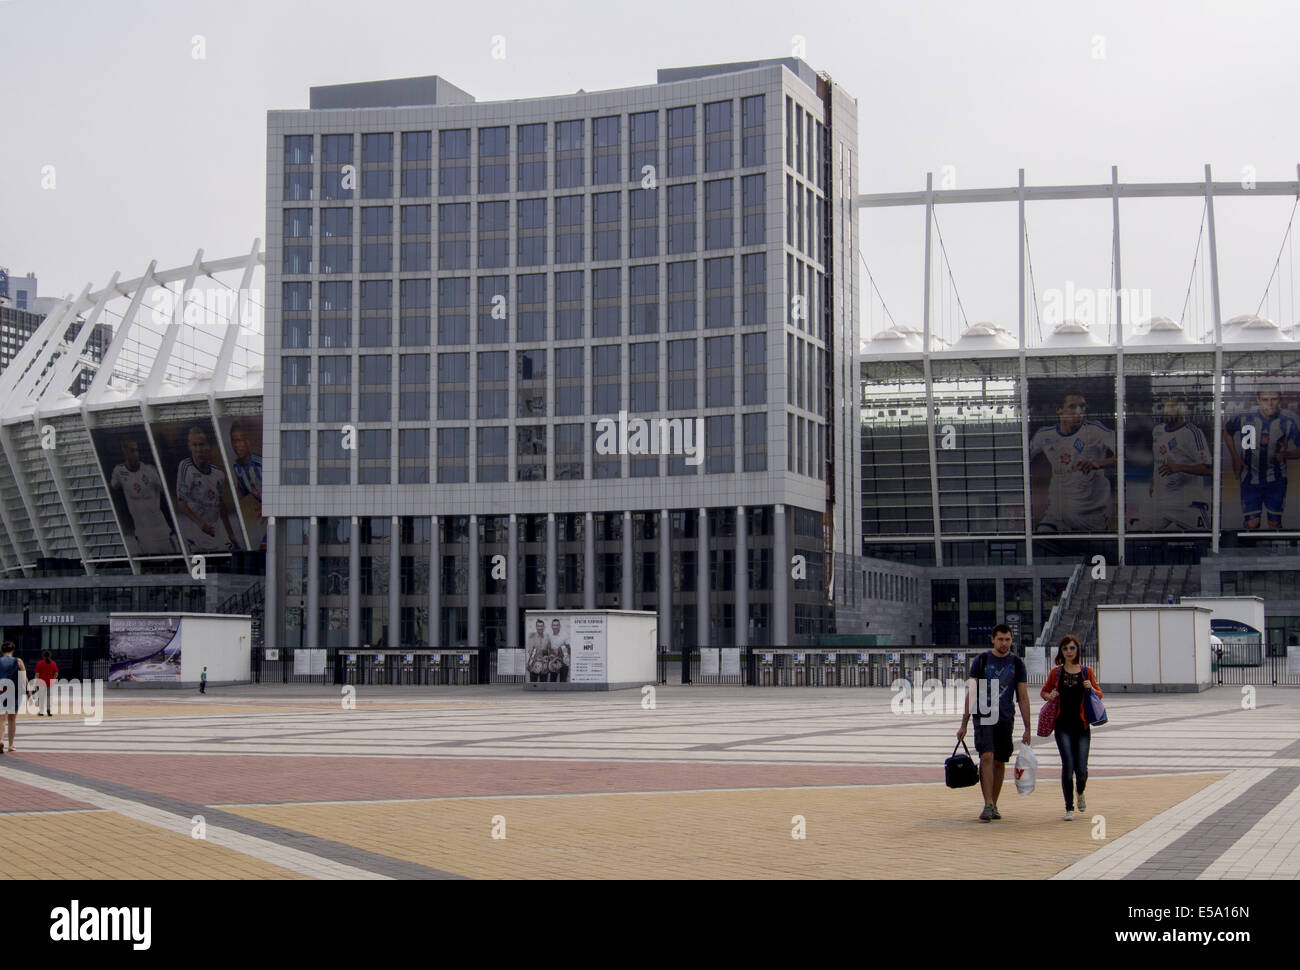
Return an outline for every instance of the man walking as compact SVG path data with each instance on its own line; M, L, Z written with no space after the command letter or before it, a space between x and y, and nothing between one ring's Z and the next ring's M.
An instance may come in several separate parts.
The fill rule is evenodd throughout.
M1004 622L992 630L992 649L976 657L971 666L965 707L961 726L957 734L958 741L964 741L971 712L971 697L977 697L975 743L980 759L980 784L985 804L979 819L984 822L1001 819L997 804L1013 748L1014 707L1018 703L1024 726L1022 743L1029 744L1031 740L1030 710L1025 663L1011 652L1012 630Z
M58 679L58 664L53 661L49 649L42 652L42 659L36 663L35 671L37 680L44 685L44 711L38 710L36 714L40 715L52 716L51 701L53 683Z
M206 685L208 677L207 671L207 667L203 665L200 678L200 687L199 691L201 695L206 693Z

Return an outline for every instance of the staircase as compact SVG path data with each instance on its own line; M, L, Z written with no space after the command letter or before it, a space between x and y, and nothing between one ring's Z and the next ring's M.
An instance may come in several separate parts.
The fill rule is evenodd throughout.
M1067 634L1072 634L1080 640L1085 654L1096 656L1097 644L1096 607L1102 605L1167 604L1171 596L1176 603L1183 595L1198 595L1201 591L1200 565L1147 565L1143 566L1122 566L1108 568L1106 581L1092 579L1090 568L1086 567L1070 602L1060 617L1054 633L1055 642ZM1054 651L1056 642L1048 645Z

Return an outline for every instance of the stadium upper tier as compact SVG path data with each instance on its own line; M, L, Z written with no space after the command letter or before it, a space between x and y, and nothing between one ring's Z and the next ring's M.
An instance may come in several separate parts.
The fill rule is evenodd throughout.
M231 502L238 504L237 474L230 473L247 449L247 431L255 429L254 449L260 448L264 337L260 240L247 254L210 261L200 250L190 264L163 271L152 261L141 277L123 281L118 273L99 291L88 285L51 311L0 379L0 571L7 576L30 575L40 559L76 559L93 571L138 572L149 561L162 560L182 569L181 541L189 507L176 494L184 464L196 461L214 483L224 476ZM256 528L236 514L239 529L214 553L258 548ZM87 339L99 323L114 331L100 362L85 353ZM84 395L72 393L83 373L93 375Z

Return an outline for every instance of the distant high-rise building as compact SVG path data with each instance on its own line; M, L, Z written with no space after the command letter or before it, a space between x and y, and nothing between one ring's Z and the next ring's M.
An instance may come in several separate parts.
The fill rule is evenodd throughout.
M61 302L38 298L37 277L30 273L24 277L12 277L4 267L0 267L0 374L8 367L45 318ZM112 328L106 324L97 324L83 352L96 362L100 360L112 337ZM94 376L89 373L82 373L71 390L76 394L84 394ZM79 331L82 321L78 319L69 324L66 340L71 341Z
M0 266L0 306L8 305L21 310L34 310L36 301L38 284L36 277L30 273L23 277L12 276L6 267Z

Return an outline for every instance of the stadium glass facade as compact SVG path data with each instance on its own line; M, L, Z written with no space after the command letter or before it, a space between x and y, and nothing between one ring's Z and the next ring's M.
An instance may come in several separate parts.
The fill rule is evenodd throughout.
M1066 348L959 347L923 353L867 352L861 364L863 567L858 580L894 641L957 645L982 642L994 624L1006 617L1019 632L1018 645L1033 643L1081 562L1091 571L1096 556L1161 597L1221 593L1265 596L1270 619L1269 644L1277 650L1300 640L1300 604L1285 580L1300 564L1300 496L1293 461L1300 453L1300 355L1277 333L1255 336L1228 326L1220 348L1172 335L1164 345L1151 340L1121 350L1088 341ZM900 597L879 579L894 574L918 580L916 592Z

